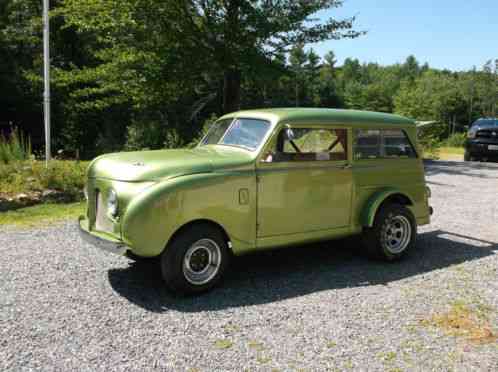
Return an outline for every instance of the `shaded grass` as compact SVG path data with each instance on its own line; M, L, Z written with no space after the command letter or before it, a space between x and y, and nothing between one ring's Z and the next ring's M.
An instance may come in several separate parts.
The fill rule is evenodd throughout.
M47 226L59 222L70 220L76 220L79 215L83 215L85 212L85 202L76 202L78 203L62 204L43 204L19 209L14 211L0 212L0 227L9 226L24 228Z

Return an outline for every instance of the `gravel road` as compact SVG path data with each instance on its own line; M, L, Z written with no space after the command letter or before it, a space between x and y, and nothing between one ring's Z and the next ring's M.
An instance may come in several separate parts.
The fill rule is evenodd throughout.
M477 312L489 331L498 333L498 166L457 162L432 162L427 164L427 178L433 193L432 204L435 209L432 226L421 229L416 249L403 262L392 264L372 262L360 256L355 239L265 253L237 259L223 286L199 298L174 299L163 288L158 269L153 263L136 264L126 258L106 254L80 241L74 224L24 231L3 229L0 233L0 370L94 370L239 371L243 370L282 371L296 370L449 371L498 371L498 342L492 339L481 344L466 337L450 334L436 326L435 316L444 314L459 304Z

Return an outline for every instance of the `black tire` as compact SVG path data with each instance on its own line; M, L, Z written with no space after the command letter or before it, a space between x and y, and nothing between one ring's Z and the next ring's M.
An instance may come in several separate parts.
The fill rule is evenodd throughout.
M139 256L135 254L129 250L127 250L126 253L126 257L136 262L150 262L157 258L158 257L145 257Z
M197 294L208 291L218 284L222 278L228 266L230 257L227 242L223 233L217 227L206 224L197 224L189 227L179 233L168 245L161 255L161 269L163 278L167 287L172 293L185 296ZM197 255L197 262L191 261L196 257L193 255ZM193 268L195 262L196 267L197 271Z
M472 161L472 157L470 153L466 150L465 149L464 157L464 161Z
M373 226L364 230L363 237L364 246L368 255L372 258L387 261L394 261L401 258L414 247L416 239L417 227L415 219L411 211L406 206L390 203L381 206L375 217ZM400 240L399 246L392 243ZM409 231L407 236L402 231Z

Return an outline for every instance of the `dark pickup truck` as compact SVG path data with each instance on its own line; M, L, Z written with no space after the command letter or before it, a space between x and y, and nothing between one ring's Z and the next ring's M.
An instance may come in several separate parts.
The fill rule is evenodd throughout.
M467 140L465 144L465 152L464 159L465 161L494 160L498 160L498 118L482 118L475 121L470 128L467 135Z

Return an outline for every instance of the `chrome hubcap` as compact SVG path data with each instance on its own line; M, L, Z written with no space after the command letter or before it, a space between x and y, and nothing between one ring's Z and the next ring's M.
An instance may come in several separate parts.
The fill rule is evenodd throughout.
M201 239L190 246L184 257L183 264L183 272L187 281L194 285L202 285L210 281L216 275L219 270L221 262L221 251L217 243L210 239Z
M407 246L411 240L412 228L408 218L402 215L397 215L399 216L390 217L386 222L383 228L381 236L383 245L386 249L388 251L393 254L397 254L403 251Z

